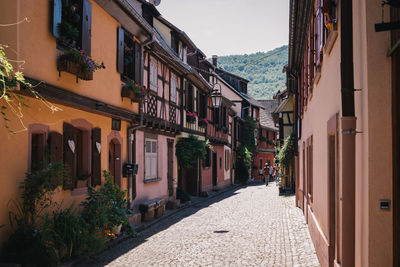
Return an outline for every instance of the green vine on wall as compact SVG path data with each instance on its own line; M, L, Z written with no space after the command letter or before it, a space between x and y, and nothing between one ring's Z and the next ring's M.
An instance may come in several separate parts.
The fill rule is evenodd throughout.
M291 135L286 138L286 139L283 146L282 147L279 151L276 157L277 160L282 168L287 169L291 166L290 165L294 158L295 148L295 146L294 137Z
M183 168L192 168L197 161L198 160L204 160L206 153L206 147L208 144L208 142L199 140L197 136L191 135L187 138L181 138L177 141L176 148L176 154L178 162Z

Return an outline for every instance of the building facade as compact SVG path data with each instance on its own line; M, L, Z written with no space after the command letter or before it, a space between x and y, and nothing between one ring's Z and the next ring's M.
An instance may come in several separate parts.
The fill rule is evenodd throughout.
M288 79L289 93L294 97L295 115L294 131L297 139L296 172L296 204L303 209L321 266L399 266L399 238L398 169L396 160L398 156L397 105L397 49L398 33L389 27L383 30L374 23L398 21L398 7L392 3L381 7L381 1L301 1L293 0L290 4L290 29Z

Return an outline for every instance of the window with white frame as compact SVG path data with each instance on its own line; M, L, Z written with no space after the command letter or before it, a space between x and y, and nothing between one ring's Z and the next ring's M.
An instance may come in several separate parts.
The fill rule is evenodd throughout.
M156 92L157 92L158 85L158 81L157 64L157 60L151 57L150 60L150 89Z
M145 180L157 178L157 141L156 139L152 139L146 138L145 141Z
M176 92L177 83L177 79L176 75L172 73L171 76L171 85L170 83L171 88L170 93L171 93L170 100L175 103L176 103L176 97L177 93Z

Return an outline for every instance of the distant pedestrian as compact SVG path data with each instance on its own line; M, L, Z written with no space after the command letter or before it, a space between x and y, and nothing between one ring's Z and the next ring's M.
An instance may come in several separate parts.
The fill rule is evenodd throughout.
M268 182L269 168L268 164L266 162L264 169L265 185L268 186Z
M262 168L260 167L259 171L259 175L260 181L264 181L263 177L264 175L263 174L264 172Z

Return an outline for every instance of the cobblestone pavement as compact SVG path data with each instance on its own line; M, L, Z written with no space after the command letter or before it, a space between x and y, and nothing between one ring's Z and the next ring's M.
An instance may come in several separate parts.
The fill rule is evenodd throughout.
M183 210L167 219L142 232L140 237L129 240L87 261L83 266L223 266L320 266L301 210L295 207L294 197L278 196L278 189L273 182L267 187L263 185L252 185L231 191L204 202Z

